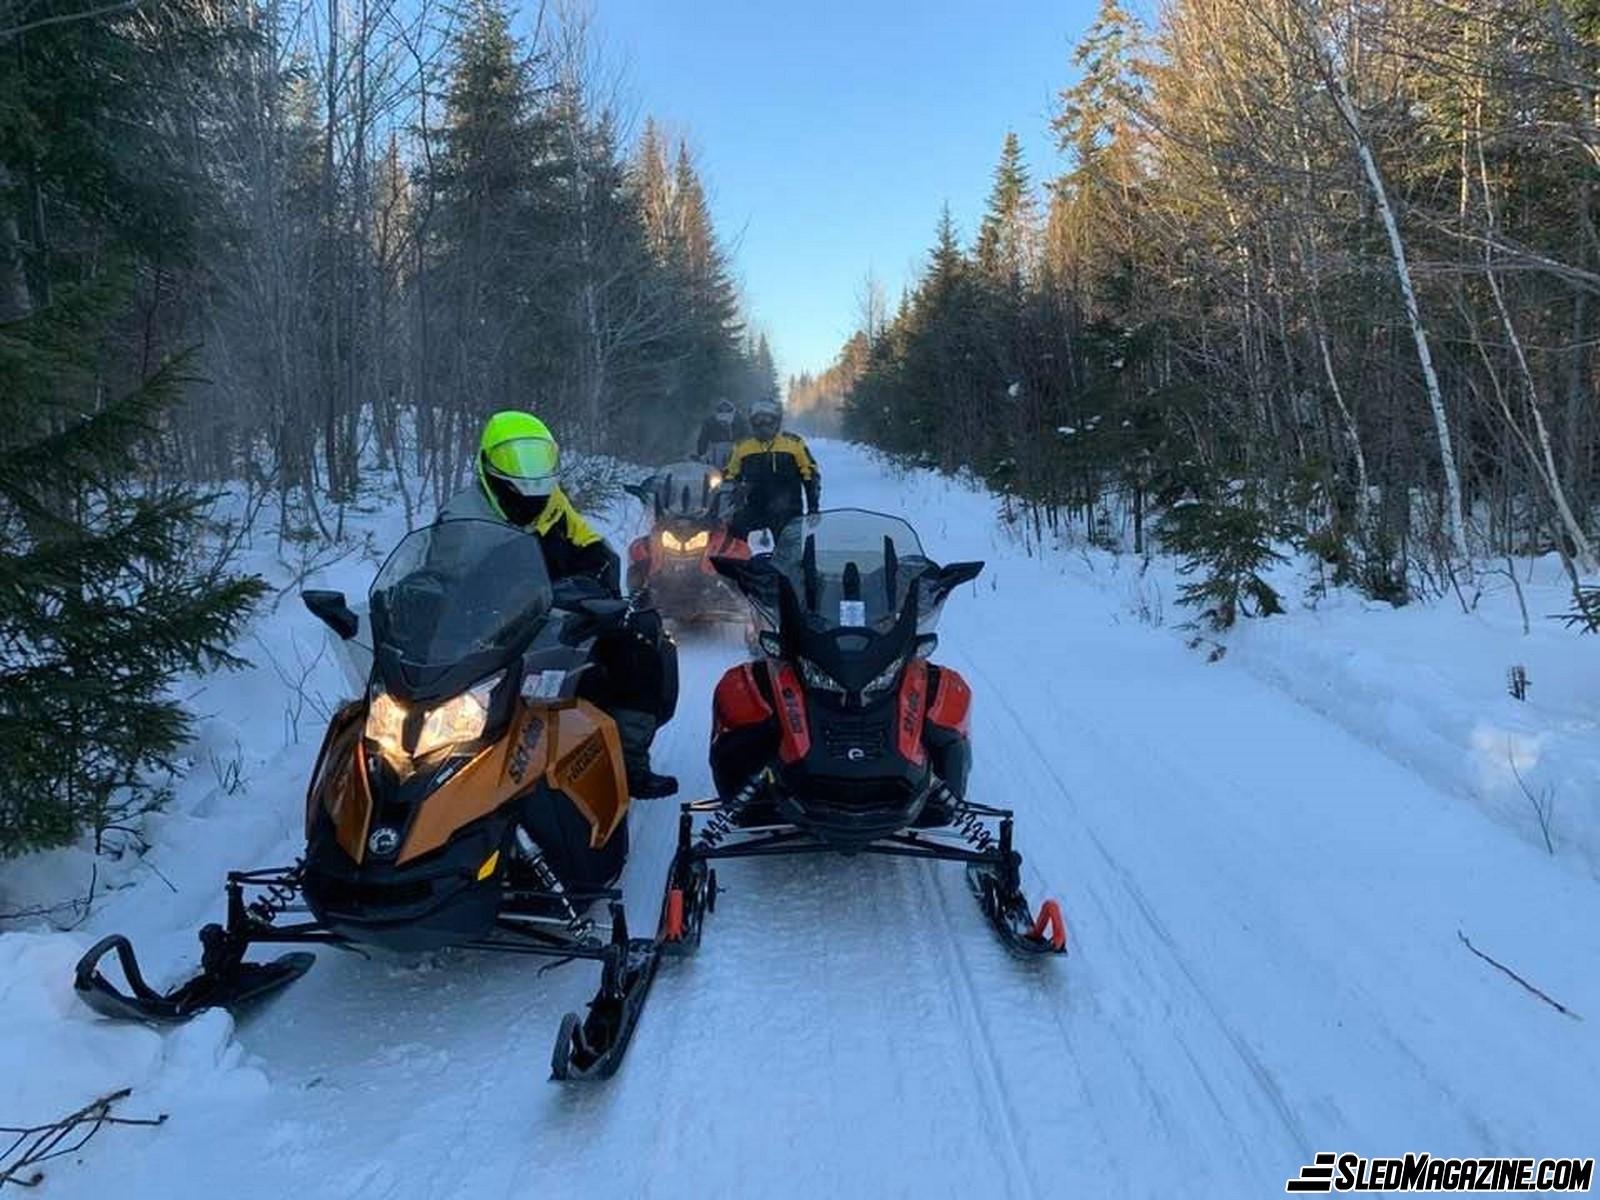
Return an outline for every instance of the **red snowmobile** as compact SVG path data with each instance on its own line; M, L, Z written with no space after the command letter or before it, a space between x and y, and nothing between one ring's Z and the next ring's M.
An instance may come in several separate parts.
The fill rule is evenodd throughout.
M927 557L912 527L894 516L841 508L798 518L781 530L771 557L712 560L758 610L764 659L729 670L715 691L711 757L719 797L682 805L677 852L670 869L660 934L666 949L695 947L718 892L714 864L728 858L830 852L919 858L963 863L978 905L1006 947L1021 956L1065 953L1066 931L1059 904L1049 899L1034 913L1021 891L1020 856L1013 848L1013 813L968 799L970 688L956 671L927 661L938 643L933 628L948 594L980 573L980 561L937 565Z
M735 485L725 483L718 468L702 462L679 462L662 468L642 483L628 487L653 516L651 532L635 540L629 547L628 586L634 596L648 589L655 606L664 617L678 626L745 621L749 611L737 593L713 568L712 558L748 559L749 545L729 532L728 519L736 509Z

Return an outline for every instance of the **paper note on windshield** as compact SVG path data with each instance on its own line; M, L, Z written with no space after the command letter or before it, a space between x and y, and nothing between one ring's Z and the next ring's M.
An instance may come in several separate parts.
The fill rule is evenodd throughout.
M839 606L839 624L844 627L860 627L866 625L865 614L865 602L858 600L841 600Z

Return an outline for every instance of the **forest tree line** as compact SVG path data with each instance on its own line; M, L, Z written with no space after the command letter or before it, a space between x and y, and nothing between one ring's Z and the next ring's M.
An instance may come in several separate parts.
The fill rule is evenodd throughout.
M1066 169L1036 187L1015 136L1006 137L984 218L969 243L945 211L925 270L892 312L869 294L861 326L829 374L849 432L911 462L976 472L1008 497L1008 510L1036 537L1073 523L1098 542L1144 548L1150 527L1206 576L1191 594L1220 625L1278 602L1260 576L1278 546L1294 542L1322 556L1334 578L1398 603L1421 591L1459 590L1483 556L1559 553L1575 588L1594 567L1600 469L1596 344L1600 326L1600 245L1595 208L1600 171L1600 10L1582 0L1345 0L1161 0L1148 26L1116 0L1106 0L1072 56L1077 75L1052 121Z
M499 0L448 8L432 0L140 0L104 6L70 0L0 0L0 854L107 831L155 797L149 782L186 737L186 717L166 689L177 671L233 661L229 650L263 585L230 570L226 551L257 512L274 513L279 547L328 543L363 490L398 498L415 524L467 477L484 417L506 406L538 412L567 448L647 460L680 456L719 395L746 403L778 387L766 341L748 331L692 151L648 120L636 130L580 7L524 11L520 36ZM220 530L208 496L224 490L246 502Z

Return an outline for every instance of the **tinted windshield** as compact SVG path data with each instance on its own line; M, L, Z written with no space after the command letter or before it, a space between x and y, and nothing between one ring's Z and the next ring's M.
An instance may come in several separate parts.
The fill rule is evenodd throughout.
M681 462L662 467L652 478L659 512L680 517L699 518L709 514L717 488L721 481L721 471L704 463L694 462Z
M551 607L551 585L537 537L504 523L482 520L447 521L409 534L392 553L372 585L370 603L375 649L390 649L407 667L441 667L484 652L505 649L528 636Z
M912 526L899 518L859 509L838 509L797 518L783 527L774 550L773 563L789 581L801 608L822 628L869 628L882 632L892 626L903 610L907 596L921 574L932 567Z

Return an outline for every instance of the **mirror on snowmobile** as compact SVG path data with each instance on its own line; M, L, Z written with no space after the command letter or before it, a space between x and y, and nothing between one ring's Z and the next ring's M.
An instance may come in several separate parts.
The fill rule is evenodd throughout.
M777 658L782 657L783 651L782 638L774 631L763 631L758 634L758 642L762 651L770 657Z
M930 658L937 648L939 641L938 634L929 632L918 636L915 641L914 648L914 657L923 660Z
M349 640L355 637L359 629L359 618L350 608L343 592L335 590L308 589L302 592L302 600L308 610L322 621L342 639Z
M967 561L947 564L940 568L936 578L934 588L936 596L941 599L962 584L976 579L981 573L985 565L983 561Z

